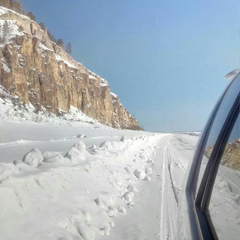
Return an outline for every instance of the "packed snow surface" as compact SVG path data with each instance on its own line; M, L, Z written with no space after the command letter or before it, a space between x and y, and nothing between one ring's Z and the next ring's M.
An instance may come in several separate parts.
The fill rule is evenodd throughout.
M142 181L148 181L147 177L151 175L149 159L158 143L165 135L160 134L156 137L151 134L146 134L115 130L103 126L98 130L92 126L88 128L74 127L75 137L65 136L66 140L55 141L55 146L51 148L51 138L47 142L44 130L48 132L49 137L60 134L60 126L56 125L57 129L47 124L40 125L32 122L7 122L1 121L1 130L1 150L8 149L1 157L0 172L0 225L1 239L14 239L17 235L19 239L58 239L62 238L71 239L93 239L101 235L109 235L111 228L115 226L114 219L116 215L123 215L134 206L134 195L137 190L138 183ZM22 140L7 142L3 136L10 134L9 138L13 137L12 130L17 128L22 129L31 129L31 134L29 131L15 132L15 140L21 135ZM61 142L69 141L75 143L67 151L65 146L62 154L51 150L58 145L62 146ZM12 154L11 160L15 159L11 164L7 158L8 150L16 148L16 152ZM33 141L32 135L38 134L42 131L42 138L38 135L39 141ZM100 134L98 142L92 136L96 130ZM76 137L80 132L87 137L80 139ZM22 156L26 146L30 149ZM122 137L116 134L124 134L129 135ZM46 150L38 150L38 145ZM108 132L108 136L104 136L103 132ZM68 130L73 127L64 127ZM134 174L140 172L139 176ZM67 134L67 131L61 134Z
M170 140L177 145L176 135L166 134L157 134L113 129L100 124L76 123L69 125L45 122L36 123L28 120L23 120L19 121L6 119L0 122L0 149L1 153L0 164L0 225L1 239L25 239L122 239L125 235L127 240L135 236L139 239L144 236L148 239L158 239L160 232L161 209L160 204L162 195L160 191L162 187L160 180L163 173L161 169L163 149ZM174 179L177 195L179 191L183 175L189 160L185 158L183 171L179 170L178 178ZM191 139L195 142L196 137L185 135L184 136ZM143 220L143 216L147 217L148 221ZM176 225L173 230L175 235Z

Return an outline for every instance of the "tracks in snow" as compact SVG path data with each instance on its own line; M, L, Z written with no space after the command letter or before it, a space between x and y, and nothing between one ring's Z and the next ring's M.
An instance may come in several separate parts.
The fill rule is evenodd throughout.
M178 206L179 190L175 183L174 178L175 177L173 172L176 167L181 169L185 173L186 169L185 165L181 161L180 159L175 157L175 154L172 154L170 139L168 138L165 146L163 150L162 163L162 174L161 205L161 210L160 233L160 239L162 240L169 239L173 240L177 239L177 222L176 222L178 210Z
M177 225L178 203L181 185L187 168L187 164L190 158L188 153L191 151L188 146L188 139L184 136L180 136L173 134L162 138L157 146L156 153L152 158L154 161L152 177L152 181L148 182L142 182L141 191L135 195L135 205L126 215L116 219L116 226L112 231L109 237L104 236L98 239L120 240L124 239L129 240L173 240L178 239L177 234ZM186 144L182 147L181 142L186 138Z

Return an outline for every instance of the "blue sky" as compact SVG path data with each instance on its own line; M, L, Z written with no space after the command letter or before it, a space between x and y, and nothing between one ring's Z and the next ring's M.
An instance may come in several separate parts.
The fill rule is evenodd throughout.
M240 42L239 37L239 0L203 0L199 1L187 0L120 0L88 0L82 1L48 0L42 1L22 0L25 10L34 12L38 22L44 22L46 26L56 38L62 38L65 43L71 42L73 51L72 56L92 71L106 79L109 83L112 91L119 95L121 102L138 120L143 129L154 131L177 131L198 130L202 129L215 103L229 82L223 76L230 71L239 67Z

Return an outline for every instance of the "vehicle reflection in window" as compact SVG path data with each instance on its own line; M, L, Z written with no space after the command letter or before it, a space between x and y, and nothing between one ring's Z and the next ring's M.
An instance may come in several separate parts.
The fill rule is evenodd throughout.
M236 240L240 238L240 188L239 190L240 182L240 115L235 124L227 144L226 145L221 159L221 163L218 170L217 176L215 181L209 206L209 212L212 223L216 233L219 239L223 239Z
M215 143L217 139L231 108L236 99L240 89L239 82L240 75L238 75L238 77L233 81L222 100L220 105L218 109L214 120L207 141L204 153L203 154L201 161L201 165L199 173L199 175L197 183L196 195L198 194L198 190L203 176L203 174L206 168L208 160L209 159Z

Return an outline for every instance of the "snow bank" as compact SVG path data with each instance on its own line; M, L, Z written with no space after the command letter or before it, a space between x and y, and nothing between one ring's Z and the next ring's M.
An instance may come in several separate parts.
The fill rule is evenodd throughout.
M24 156L22 160L18 160L10 164L0 164L0 210L1 214L0 225L1 239L14 239L16 235L20 239L77 239L92 240L101 235L109 235L112 227L115 225L114 218L119 214L126 214L127 210L134 206L134 197L137 192L137 183L143 180L143 177L151 175L151 165L147 161L153 153L155 147L163 136L145 136L135 137L128 139L124 136L118 141L109 142L105 141L98 146L88 147L81 141L77 141L64 157L59 152L42 152L37 149L33 149ZM140 177L136 177L137 171L140 171Z
M60 114L59 116L49 112L42 106L42 111L38 111L31 103L27 104L24 104L19 101L17 96L13 97L9 93L5 88L0 85L0 120L16 120L21 121L28 120L40 123L42 122L53 123L64 125L64 124L68 125L74 122L81 122L93 124L96 126L101 126L101 124L96 120L89 117L78 109L72 106L71 105L69 113L65 112L66 111L59 110Z

